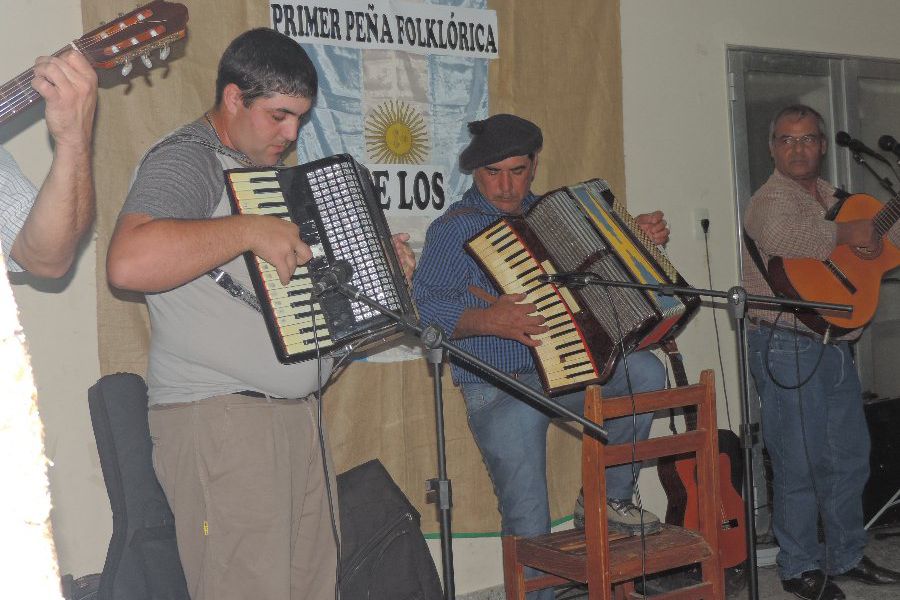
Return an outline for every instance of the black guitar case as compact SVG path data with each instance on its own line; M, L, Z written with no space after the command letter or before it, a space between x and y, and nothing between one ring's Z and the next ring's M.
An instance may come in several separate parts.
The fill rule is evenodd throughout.
M89 408L103 475L113 515L113 530L99 586L97 600L190 600L176 545L174 518L152 466L152 446L147 415L148 403L146 384L139 376L127 372L105 376L89 389Z

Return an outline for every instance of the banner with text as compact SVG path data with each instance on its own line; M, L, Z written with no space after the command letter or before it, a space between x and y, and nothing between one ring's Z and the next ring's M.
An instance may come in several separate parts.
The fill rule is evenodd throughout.
M369 169L392 232L409 232L413 249L420 252L428 224L469 187L472 179L458 170L458 155L470 140L466 125L470 121L486 118L488 111L487 59L498 56L496 13L485 9L486 0L435 0L429 3L383 0L363 3L344 0L321 0L305 3L269 3L272 28L299 41L309 54L319 74L319 93L309 121L302 127L298 141L298 159L301 163L340 153L349 153Z
M272 28L302 43L315 43L363 49L395 50L434 55L451 55L481 58L498 58L496 12L472 9L447 3L418 3L396 0L376 0L364 3L354 0L322 0L317 2L295 3L270 2Z

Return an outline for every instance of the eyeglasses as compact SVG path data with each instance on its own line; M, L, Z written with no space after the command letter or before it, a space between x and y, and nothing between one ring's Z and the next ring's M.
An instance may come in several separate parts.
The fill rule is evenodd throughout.
M775 144L782 147L792 147L796 145L805 146L813 145L819 143L821 136L817 134L808 134L803 136L797 137L786 135L774 138Z

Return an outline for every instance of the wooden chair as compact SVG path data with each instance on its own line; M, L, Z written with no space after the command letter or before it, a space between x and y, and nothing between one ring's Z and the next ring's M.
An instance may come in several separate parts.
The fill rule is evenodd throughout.
M643 598L634 591L634 581L644 573L648 575L699 562L702 582L675 591L653 596L654 600L680 600L689 598L724 599L723 571L719 561L718 538L719 486L717 464L717 431L715 385L712 371L701 373L699 384L634 395L635 412L642 413L694 405L697 409L697 429L673 435L653 438L637 443L633 454L637 461L682 454L696 454L700 523L698 531L667 525L658 533L642 538L608 534L604 467L632 462L631 443L607 446L586 433L583 438L582 462L585 511L585 530L568 530L531 538L508 536L503 537L504 580L508 600L524 600L526 592L571 582L587 583L589 600ZM603 419L632 415L632 399L628 397L601 399L600 388L592 385L585 394L585 417L602 424ZM524 566L533 567L547 573L542 577L524 580Z

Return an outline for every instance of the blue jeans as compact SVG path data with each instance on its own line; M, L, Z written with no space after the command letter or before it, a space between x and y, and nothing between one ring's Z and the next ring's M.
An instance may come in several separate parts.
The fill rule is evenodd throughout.
M504 535L535 536L550 532L550 517L546 473L546 438L551 417L541 409L488 383L466 383L461 386L467 409L469 426L480 449L498 497ZM624 362L620 360L611 378L602 388L603 396L610 397L662 389L666 382L665 368L651 352L638 352L627 356L628 379ZM633 492L632 466L627 464L610 468L606 470L607 497L631 500ZM634 430L632 416L605 421L610 444L630 442ZM583 392L576 392L555 398L557 402L576 413L583 414ZM647 439L653 419L653 414L637 415L636 439ZM529 600L552 600L554 590L548 589L528 594ZM540 390L539 378L536 373L519 378L523 384ZM526 568L526 577L534 576L537 572Z
M781 579L795 578L807 570L820 569L831 575L839 574L855 566L862 557L867 538L863 522L862 493L869 476L870 439L862 404L860 383L849 344L825 345L787 331L763 327L748 334L749 363L762 403L762 430L764 442L772 461L774 479L773 529L780 547L777 562ZM817 521L821 515L825 538L824 549L818 541ZM796 385L811 374L811 378L799 390L780 387ZM770 374L764 366L767 358Z

